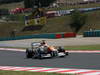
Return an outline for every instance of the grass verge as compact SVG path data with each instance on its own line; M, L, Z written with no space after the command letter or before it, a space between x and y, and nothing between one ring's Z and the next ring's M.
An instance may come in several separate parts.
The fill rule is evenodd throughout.
M100 50L100 45L83 45L85 46L81 45L83 46L65 46L65 49L68 50Z
M23 32L21 31L24 27L24 25L25 27L24 22L14 23L4 22L6 23L0 23L0 37L7 37L11 36L11 31L15 29L17 30L16 35L16 36L20 36L21 34L21 36L26 35L28 35L40 33L49 33L64 32L72 32L72 31L69 24L70 24L70 15L67 15L65 16L52 18L47 20L47 24L43 26L43 28L39 30L27 31ZM100 24L99 26L100 22L99 19L100 21L100 11L93 11L95 12L91 12L85 13L88 15L86 23L80 30L78 34L83 34L83 32L89 30L90 28L95 29L100 29ZM91 17L92 15L92 19Z
M24 72L24 71L0 71L0 75L72 75L72 74L58 74L58 73L40 73L41 72L37 73L37 72ZM74 75L74 74L73 75Z
M67 50L100 50L100 45L84 45L80 46L65 46L64 48ZM19 47L21 48L17 47L0 47L1 48L12 48L21 49L25 49L27 48L23 48Z

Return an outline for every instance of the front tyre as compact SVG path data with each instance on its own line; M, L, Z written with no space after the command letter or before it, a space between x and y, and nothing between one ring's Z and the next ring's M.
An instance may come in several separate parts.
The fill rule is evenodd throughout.
M32 54L33 54L32 50L28 49L26 49L26 58L32 58Z

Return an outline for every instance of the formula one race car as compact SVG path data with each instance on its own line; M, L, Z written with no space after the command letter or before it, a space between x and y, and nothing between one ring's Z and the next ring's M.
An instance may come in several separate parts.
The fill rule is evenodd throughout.
M34 42L32 43L31 44L31 48L27 48L26 51L26 57L29 58L36 58L40 59L47 58L60 57L64 57L68 55L68 51L67 53L62 47L58 47L56 50L56 48L52 46L43 45L42 46L40 42Z

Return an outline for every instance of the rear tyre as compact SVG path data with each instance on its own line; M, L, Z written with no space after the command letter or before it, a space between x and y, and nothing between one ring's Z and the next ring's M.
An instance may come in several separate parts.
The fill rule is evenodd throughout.
M68 57L69 53L69 52L65 52L65 53Z
M38 57L39 59L43 59L43 57L41 53Z

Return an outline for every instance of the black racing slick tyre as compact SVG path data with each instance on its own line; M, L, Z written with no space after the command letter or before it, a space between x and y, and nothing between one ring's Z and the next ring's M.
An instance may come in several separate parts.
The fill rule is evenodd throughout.
M69 52L65 52L66 56L70 55L69 54Z
M26 58L32 58L32 54L33 54L32 50L28 49L26 49Z

